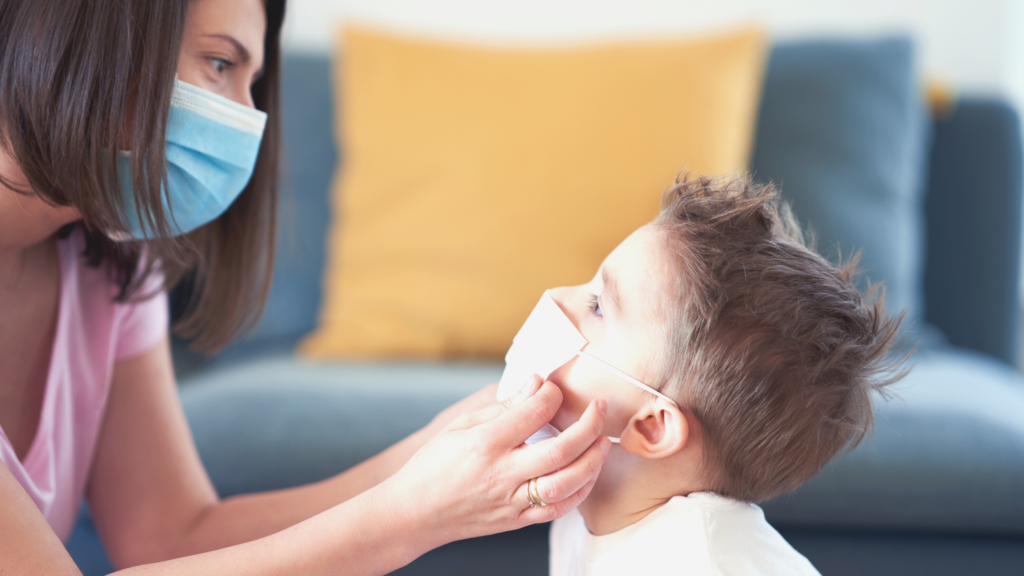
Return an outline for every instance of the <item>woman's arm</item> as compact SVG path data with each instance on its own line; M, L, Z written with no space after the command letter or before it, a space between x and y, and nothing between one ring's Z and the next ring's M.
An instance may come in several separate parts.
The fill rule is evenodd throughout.
M149 351L116 364L110 397L88 495L96 523L115 566L138 565L222 548L264 537L300 522L372 488L395 473L429 438L459 415L484 406L494 399L494 386L486 388L439 414L429 425L376 456L332 478L311 485L272 492L243 495L219 501L200 462L180 406L174 381L166 340Z
M438 544L422 525L405 522L392 508L392 504L382 487L376 487L346 502L283 531L254 541L206 553L128 569L117 574L144 574L148 576L172 575L245 574L253 576L295 574L314 576L332 574L368 575L385 574L406 564Z
M0 574L81 575L75 564L32 500L2 462L0 462Z
M126 570L126 574L169 575L245 574L258 575L315 574L382 574L407 563L427 549L428 543L412 524L397 521L386 495L374 490L271 537L209 553ZM36 506L1 461L0 463L0 574L28 574L44 576L82 576L75 564Z
M280 532L253 541L202 554L129 569L129 573L145 570L147 574L334 574L382 574L398 568L428 550L454 540L504 531L561 517L589 494L611 445L600 433L607 407L603 401L592 402L578 421L554 439L530 447L522 443L553 416L563 400L557 387L538 378L514 399L460 416L432 437L398 472L374 488ZM167 547L150 539L182 538L202 524L209 507L217 505L216 498L192 448L180 409L166 410L145 404L122 404L128 399L145 400L147 395L135 396L122 389L117 412L136 410L150 419L137 430L108 427L103 433L106 439L115 428L125 436L104 446L105 454L99 456L91 490L101 530L114 531L119 562L134 561ZM77 574L77 570L26 494L4 468L0 472L0 573ZM538 476L538 490L547 507L533 508L528 505L527 480ZM152 402L177 400L172 388L148 398ZM143 552L133 551L128 544L139 546ZM142 450L157 450L147 457Z
M555 439L540 446L524 446L523 441L552 417L563 399L556 386L536 380L533 387L506 404L495 404L457 418L427 443L397 474L375 487L327 511L276 534L234 547L123 571L150 575L239 573L266 576L297 573L312 575L345 573L353 576L386 574L405 565L423 553L451 541L514 529L558 518L577 506L590 492L610 447L609 441L599 435L607 407L603 400L590 404L579 421ZM544 484L537 483L542 499L550 504L542 508L528 507L526 479L543 475Z

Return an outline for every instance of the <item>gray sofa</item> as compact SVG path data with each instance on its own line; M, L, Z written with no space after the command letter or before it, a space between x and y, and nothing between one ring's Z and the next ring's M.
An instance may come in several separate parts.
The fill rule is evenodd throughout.
M869 574L1024 574L1024 382L1016 368L1022 153L1018 116L1000 100L964 97L945 118L914 117L912 53L906 40L869 44L807 43L776 47L769 68L753 164L755 177L779 182L802 218L811 221L824 239L878 247L865 257L873 270L885 270L896 302L912 312L907 338L920 342L914 369L891 400L881 400L874 435L794 493L764 504L768 519L826 575ZM259 327L213 359L198 358L175 344L182 399L203 460L221 496L291 486L328 477L376 453L428 421L439 409L499 377L500 364L423 362L311 364L293 356L294 344L314 327L321 296L324 236L330 215L326 192L340 155L333 139L332 85L326 56L289 55L284 64L284 92L288 189L282 212L281 256L268 309ZM536 526L512 533L455 543L429 553L398 574L546 574L547 526ZM87 574L104 574L110 569L86 512L67 547ZM855 184L868 192L867 208L842 204L854 191L830 191ZM866 90L879 90L888 106L845 102ZM894 137L878 140L878 132L899 125ZM891 198L880 197L888 183L894 183Z

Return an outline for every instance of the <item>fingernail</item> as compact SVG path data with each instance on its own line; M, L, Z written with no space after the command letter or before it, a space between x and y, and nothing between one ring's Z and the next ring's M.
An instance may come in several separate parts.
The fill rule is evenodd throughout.
M605 455L609 454L611 446L611 442L609 441L604 441L604 439L601 443L601 449L604 454Z
M600 400L597 400L597 406L603 416L607 414L608 406L606 401L602 399L598 399Z
M520 391L513 400L512 405L518 405L533 395L538 389L537 381L538 379L531 375Z

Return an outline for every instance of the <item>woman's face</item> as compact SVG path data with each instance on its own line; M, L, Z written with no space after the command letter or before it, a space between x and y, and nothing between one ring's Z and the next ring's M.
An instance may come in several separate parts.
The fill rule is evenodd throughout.
M263 69L266 16L262 0L190 0L177 70L178 78L182 81L210 91L250 107L254 107L250 86L261 77Z
M250 87L262 74L266 25L265 10L261 0L189 0L177 71L179 79L248 106L254 107ZM36 195L18 193L0 184L0 250L34 245L53 235L59 228L82 217L75 207L51 205ZM29 190L25 176L13 158L0 148L0 175L23 191Z

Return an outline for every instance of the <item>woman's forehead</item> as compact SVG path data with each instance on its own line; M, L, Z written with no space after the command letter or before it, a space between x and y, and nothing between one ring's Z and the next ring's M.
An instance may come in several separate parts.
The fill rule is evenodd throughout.
M240 43L256 62L263 63L263 43L266 30L266 14L261 0L190 0L188 10L186 36L205 38L229 38Z

